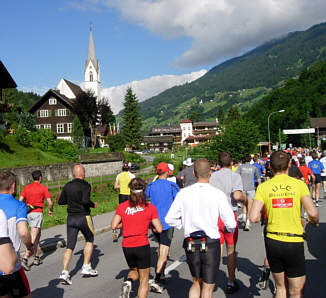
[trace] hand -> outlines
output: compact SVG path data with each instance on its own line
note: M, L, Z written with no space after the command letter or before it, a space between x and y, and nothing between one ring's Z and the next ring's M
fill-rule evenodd
M94 208L97 208L98 207L98 203L96 202L94 202Z
M53 216L53 211L49 211L48 214L49 216Z
M28 249L26 246L26 256L29 257L33 255L35 250L33 243Z

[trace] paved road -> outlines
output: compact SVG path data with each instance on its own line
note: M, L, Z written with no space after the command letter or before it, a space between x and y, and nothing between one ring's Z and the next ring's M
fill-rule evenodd
M61 270L61 260L63 249L59 249L44 255L44 264L38 267L33 267L27 275L31 285L33 298L50 297L86 297L94 298L113 297L119 297L121 284L128 271L121 249L121 243L112 243L110 231L96 236L96 244L92 263L99 272L99 276L94 278L84 278L79 274L82 264L82 255L83 241L77 243L70 269L73 283L71 286L64 286L59 283L58 276ZM260 269L264 256L264 250L260 225L253 225L252 231L248 232L240 231L238 250L238 269L236 273L241 289L236 293L231 297L272 297L271 290L259 291L255 286L260 274ZM315 298L326 297L326 284L324 280L326 271L326 225L325 221L326 215L326 201L323 201L320 208L321 218L321 226L317 229L308 226L307 231L309 238L305 245L308 277L305 292L305 297L311 297ZM187 266L184 260L184 252L181 247L183 238L182 231L177 231L171 248L170 260L167 267L169 271L166 282L167 291L161 295L150 292L149 297L187 297L191 282L191 277ZM224 257L219 271L217 283L214 293L214 297L226 297L224 290L226 283L226 258ZM153 264L155 264L155 253L156 243L151 241L153 256ZM130 297L136 297L137 287L136 284ZM151 274L155 273L152 267Z

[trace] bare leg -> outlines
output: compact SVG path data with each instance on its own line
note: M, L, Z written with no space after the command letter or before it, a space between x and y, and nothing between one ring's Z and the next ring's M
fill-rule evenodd
M235 278L236 257L235 250L235 245L226 245L227 249L227 259L228 277L228 282L234 282Z
M315 199L316 199L316 184L314 183L312 183L312 198Z
M64 251L63 258L63 269L67 271L68 271L68 269L72 256L72 251L71 249L67 249Z
M273 273L273 277L275 281L276 291L276 293L275 298L286 298L286 289L285 280L285 276L284 272L280 273Z
M159 246L158 257L156 272L157 273L163 273L163 271L165 267L167 260L169 252L170 247L165 245L160 244Z
M213 294L213 292L215 284L208 284L204 282L202 284L201 298L212 298Z
M85 265L90 264L90 260L92 255L93 249L93 243L91 242L87 242L85 243L84 252L84 263Z
M35 256L39 256L38 245L39 247L39 241L41 234L41 228L31 227L31 240L34 245L35 249ZM25 251L24 259L25 258L27 259L28 257Z
M289 290L290 298L302 298L303 296L303 290L306 279L305 275L300 277L294 278L289 278L287 279L289 284Z
M198 278L193 278L193 284L190 289L189 292L189 298L200 298L201 290L202 279Z
M148 285L150 268L145 268L147 269L139 269L139 276L140 282L138 292L138 297L141 298L146 298L148 293L149 287Z
M128 278L127 276L128 280L129 278L133 280L131 281L137 281L139 278L139 273L137 268L131 268L128 274Z
M316 183L318 184L315 184L315 197L317 203L320 197L320 183Z

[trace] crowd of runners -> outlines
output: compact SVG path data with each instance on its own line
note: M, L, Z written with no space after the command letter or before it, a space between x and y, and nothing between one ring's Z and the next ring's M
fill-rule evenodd
M269 155L245 155L241 161L233 160L230 152L220 152L216 162L200 158L194 162L189 158L185 160L177 176L174 175L174 165L162 162L157 165L156 174L149 183L131 173L129 163L123 163L122 171L116 178L114 188L119 191L119 204L111 223L113 242L118 242L118 238L122 235L122 249L129 271L122 285L120 297L125 298L129 297L134 282L139 280L138 297L147 297L149 290L159 294L165 291L165 270L175 229L183 229L184 235L183 247L193 282L189 292L189 297L212 297L225 242L226 248L228 281L225 292L230 295L240 290L235 274L237 258L236 250L239 226L249 233L252 223L261 222L265 229L261 241L264 241L266 252L263 271L257 286L265 290L271 271L275 282L275 297L302 297L305 283L304 228L307 223L317 227L319 223L318 211L321 185L326 188L326 153L298 148L281 151L276 151ZM49 216L53 216L53 204L49 191L42 183L42 174L39 170L32 173L33 183L26 186L16 200L16 177L12 172L5 170L0 173L0 297L31 297L29 283L24 272L30 270L29 258L33 257L33 265L42 265L39 255L39 243L43 218L44 200L49 206ZM72 281L69 274L69 267L79 232L85 237L84 258L81 274L88 276L97 276L98 272L91 265L94 237L94 230L91 215L91 208L97 208L97 203L91 200L91 186L85 180L85 168L78 164L73 169L74 179L65 185L59 197L58 204L67 206L67 245L63 255L63 267L59 277L63 284L71 285ZM150 229L158 244L154 278L150 280L151 252L148 237ZM20 256L20 247L22 241L26 248L24 255Z

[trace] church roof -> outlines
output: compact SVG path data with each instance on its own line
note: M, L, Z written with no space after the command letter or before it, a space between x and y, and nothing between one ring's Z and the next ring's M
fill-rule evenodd
M88 57L85 64L85 70L88 64L90 60L93 64L97 72L99 69L98 60L96 58L95 49L93 39L92 28L90 28L89 44L88 53Z
M77 85L68 80L63 78L63 79L65 82L69 87L76 97L81 93L83 92L83 91L80 86Z
M4 65L0 59L0 89L12 88L16 88L17 86L15 82L9 73Z

